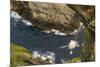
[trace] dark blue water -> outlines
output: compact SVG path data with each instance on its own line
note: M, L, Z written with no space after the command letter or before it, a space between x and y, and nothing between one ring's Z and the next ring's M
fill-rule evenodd
M78 47L73 50L73 54L72 55L68 53L71 51L67 48L63 48L61 49L58 47L61 47L69 44L70 40L71 40L75 39L75 36L73 35L69 35L65 36L55 35L52 33L47 34L47 33L40 31L42 30L37 30L39 29L32 27L34 26L29 26L25 24L24 24L22 20L15 21L16 18L11 17L11 43L16 43L16 44L24 47L30 50L31 51L36 51L36 50L44 52L49 51L54 52L55 54L55 63L61 63L61 59L65 59L66 61L71 58L78 57L80 56L80 51L81 47ZM76 39L80 45L81 44L83 43L83 32L82 32L78 34L78 38L76 38Z

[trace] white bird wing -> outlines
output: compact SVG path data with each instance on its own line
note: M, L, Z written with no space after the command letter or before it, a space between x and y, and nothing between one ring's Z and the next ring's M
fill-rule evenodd
M58 47L61 49L68 47L66 44L65 46Z

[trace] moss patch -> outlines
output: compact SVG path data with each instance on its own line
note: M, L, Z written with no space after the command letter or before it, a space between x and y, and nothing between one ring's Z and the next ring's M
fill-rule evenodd
M11 58L10 56L11 60L10 63L11 61L11 67L22 66L31 65L44 64L48 64L49 62L48 61L44 61L40 58L36 57L38 58L35 58L33 57L31 52L25 48L21 46L19 46L15 44L11 44Z

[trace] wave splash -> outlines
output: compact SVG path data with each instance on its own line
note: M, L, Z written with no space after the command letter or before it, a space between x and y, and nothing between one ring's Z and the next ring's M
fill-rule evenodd
M31 52L33 53L33 57L38 58L40 58L45 61L48 60L50 64L51 63L55 63L55 53L50 51L44 52L36 51Z

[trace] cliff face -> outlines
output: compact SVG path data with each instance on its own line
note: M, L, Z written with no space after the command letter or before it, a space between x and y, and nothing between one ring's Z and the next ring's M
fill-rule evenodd
M94 45L94 42L95 42L95 31L94 31L95 30L95 7L94 6L87 6L87 5L70 5L68 4L66 5L66 4L61 4L61 3L59 3L57 4L57 3L39 3L39 2L26 2L26 1L11 1L11 10L17 12L20 16L22 16L22 18L24 18L26 20L30 21L33 24L33 26L35 26L34 28L36 27L36 30L37 28L44 31L47 30L47 31L53 29L53 30L59 30L60 32L66 32L66 33L69 33L72 32L75 29L81 28L79 27L79 24L80 22L84 22L83 24L85 25L85 31L82 31L85 32L85 34L86 35L85 38L87 38L85 40L84 46L82 47L81 56L82 56L81 58L74 58L79 61L80 59L82 59L83 62L86 61L87 62L87 61L91 61L91 57L93 55L93 57L92 60L94 60L95 56L94 56L95 54L94 54L95 52L92 51L96 49L94 47L95 45ZM41 35L41 32L37 31L35 32L35 31L33 31L33 27L32 27L32 31L30 27L27 27L27 26L22 26L20 22L17 22L17 24L20 24L18 25L20 27L20 32L19 31L17 31L16 27L17 25L16 26L14 26L15 27L15 29L12 27L13 30L12 33L16 33L14 31L16 31L17 32L17 34L20 34L20 33L23 34L24 33L25 34L25 36L20 35L19 37L22 37L22 40L19 38L18 41L22 41L22 43L23 43L24 40L23 39L25 39L26 41L25 42L24 44L28 45L27 44L29 45L31 43L31 46L29 46L33 48L34 46L32 47L33 44L40 45L43 44L43 45L47 45L48 44L48 45L51 45L51 44L48 43L49 41L50 40L50 43L52 42L54 42L54 44L53 43L51 47L53 46L56 45L55 43L57 43L57 47L59 47L60 46L61 47L60 45L58 45L60 43L62 45L61 43L63 43L64 44L62 40L64 40L64 39L62 39L62 35L61 38L59 37L59 38L56 38L56 36L53 36L51 39L50 37L47 37L47 35L45 36L45 34ZM32 38L33 37L36 36L38 32L38 37L37 38L40 38L36 40L35 40L35 38ZM26 40L27 39L26 35L30 37L28 40ZM35 64L37 63L39 63L39 64L41 63L42 65L43 63L41 63L40 61L39 62L37 61ZM68 39L70 39L68 38L68 39L65 39L64 43L66 41L67 42ZM73 62L73 59L71 59L71 61L68 62ZM82 38L78 38L79 40L83 41L81 40ZM47 49L49 49L49 48L51 49L50 46L49 47L47 46L48 48ZM37 44L33 42L37 41ZM68 52L64 53L65 54L67 55ZM14 37L15 38L19 36L15 35L16 37ZM47 38L44 39L43 37L47 37ZM29 31L27 32L27 29L29 29ZM39 42L41 42L41 44L38 44ZM34 32L34 36L32 32ZM93 29L93 31L90 30ZM24 33L24 32L27 32L27 33ZM80 37L80 35L78 35ZM48 39L48 38L50 38L50 39ZM12 40L14 40L13 38ZM65 43L66 45L67 43ZM60 52L61 54L62 52ZM73 7L71 8L71 7ZM85 21L87 21L85 22ZM17 27L17 28L19 28ZM23 32L23 31L25 31ZM29 31L31 31L29 32ZM51 36L51 34L50 35ZM12 36L13 37L13 35ZM15 39L15 40L17 40ZM60 51L62 51L60 50ZM12 22L13 23L13 22ZM86 24L86 25L85 24ZM13 25L12 25L13 26ZM35 29L34 30L35 30ZM49 35L48 35L49 36ZM42 37L43 36L43 37ZM25 38L24 38L25 37ZM41 38L40 37L41 37ZM32 38L32 39L31 39ZM43 38L43 39L42 39ZM53 40L54 39L54 40ZM61 39L61 40L60 39ZM38 40L38 41L37 41ZM39 41L40 40L40 41ZM28 42L29 41L29 42ZM47 42L48 41L48 42ZM46 42L46 43L45 42ZM29 44L28 43L29 43ZM45 44L44 43L45 43ZM22 44L23 45L23 44ZM84 51L85 50L85 51ZM59 52L59 51L58 51ZM35 61L34 62L35 62ZM46 63L47 63L47 62Z
M67 6L65 5L67 4L63 4L47 3L41 3L27 2L13 1L13 4L11 4L11 9L17 12L24 18L30 21L31 21L34 26L38 26L40 28L44 30L53 29L51 28L57 29L63 32L72 31L77 28L78 28L80 20L79 18L73 10L72 10Z
M76 13L70 8L65 4L57 3L59 4L55 3L44 3L34 2L18 1L12 1L11 4L11 10L13 10L17 12L24 18L29 21L31 21L33 25L38 27L42 29L42 30L46 30L53 29L51 28L57 29L63 32L68 32L73 31L73 30L78 28L79 27L79 23L81 18L76 14L78 13ZM92 6L88 6L76 5L72 5L79 8L79 12L80 10L81 12L86 19L90 22L92 20L94 20L95 11L93 10L96 9Z

